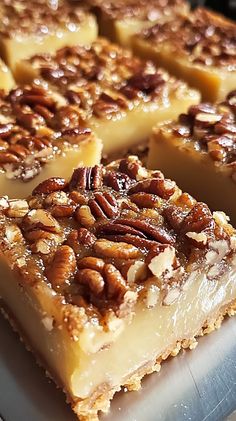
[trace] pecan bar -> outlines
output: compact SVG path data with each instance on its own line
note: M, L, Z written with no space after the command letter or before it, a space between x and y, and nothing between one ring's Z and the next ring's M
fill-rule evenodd
M186 111L189 105L198 103L199 95L196 91L189 89L184 83L173 78L150 62L145 62L133 56L130 51L121 48L103 39L98 39L89 47L66 47L60 50L54 55L46 55L36 56L27 61L21 62L17 68L17 77L19 82L23 83L37 79L43 79L55 90L62 93L71 105L82 110L85 119L91 128L104 143L104 154L111 154L136 145L147 139L150 134L153 124L157 121L163 121L177 115L181 111Z
M187 14L189 10L188 2L184 0L153 0L149 1L143 0L120 0L116 1L110 0L90 0L90 3L98 19L99 30L100 34L107 37L113 41L118 43L126 47L131 46L131 39L134 34L140 31L144 28L154 25L155 23L169 19L178 13Z
M143 57L147 57L152 59L165 68L171 73L185 80L192 86L200 90L204 100L209 101L222 100L227 93L235 88L236 80L236 24L219 15L202 8L198 8L192 13L186 16L179 16L172 20L165 23L159 23L145 30L141 33L133 38L134 51Z
M1 59L0 60L0 89L2 89L9 90L13 88L15 83L11 72L9 69Z
M98 411L107 411L114 393L124 386L131 390L138 389L143 375L160 369L161 361L171 355L176 356L181 348L194 348L197 344L197 337L218 328L226 314L233 315L236 307L236 232L228 222L223 212L211 212L206 204L198 202L186 193L182 193L173 181L166 179L160 171L148 171L134 156L113 163L106 167L80 168L75 171L69 183L60 178L51 178L38 185L27 200L9 200L4 196L0 201L1 211L0 228L0 291L4 313L58 385L62 387L80 420L96 420Z
M236 224L236 203L235 199L236 185L236 91L231 91L223 102L216 105L204 103L190 107L187 114L181 114L177 121L167 123L156 127L151 138L148 160L148 166L151 168L160 168L169 177L173 177L183 189L185 189L199 199L208 201L209 206L213 209L223 209L230 216L233 223Z
M65 178L69 178L72 170L80 165L94 165L100 162L102 146L101 142L84 123L79 112L73 109L61 96L36 85L31 85L23 89L19 88L12 90L7 95L0 91L0 195L8 194L11 198L18 197L25 197L30 194L33 188L43 180L53 176L59 175Z
M88 44L94 40L97 35L97 26L95 17L86 11L86 7L82 8L65 0L48 1L42 0L34 0L30 1L26 0L2 0L0 6L0 54L13 71L16 63L23 58L29 57L34 54L44 52L53 52L57 49L67 45L72 45L77 43Z

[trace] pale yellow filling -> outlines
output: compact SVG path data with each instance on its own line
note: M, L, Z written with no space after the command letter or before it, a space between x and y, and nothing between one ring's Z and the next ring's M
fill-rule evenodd
M4 60L14 72L16 63L21 60L32 56L36 54L45 53L53 53L58 49L69 45L84 44L89 44L96 39L98 30L96 20L92 15L88 15L79 25L74 25L72 29L66 28L58 28L55 32L44 36L37 35L17 36L13 38L2 38L0 41L0 53Z
M135 19L136 18L130 19L118 20L114 21L104 17L99 18L99 30L101 35L107 37L112 41L117 43L124 47L131 47L131 42L132 36L136 33L140 32L144 28L152 25L156 22L151 22Z
M153 135L151 139L147 166L151 169L159 169L164 172L165 176L175 180L181 189L190 193L197 199L206 202L212 210L222 209L230 216L232 224L236 225L236 202L235 198L236 188L236 183L231 177L229 172L222 166L216 167L213 161L207 153L201 153L189 147L185 147L183 141L172 136L170 132L166 130L157 130L157 133Z
M206 320L210 322L215 318L221 307L236 299L236 260L229 267L226 273L217 280L208 280L203 270L200 274L196 272L190 276L177 301L169 306L164 306L159 302L151 309L146 308L144 304L140 303L136 306L135 314L131 322L124 321L123 327L119 329L118 335L104 332L100 326L88 324L76 342L71 340L65 327L53 325L52 321L57 309L47 304L47 295L53 294L49 292L40 298L40 288L32 287L21 288L11 272L0 263L1 276L0 281L0 294L28 337L29 341L37 352L41 355L53 374L62 384L73 399L80 398L87 398L100 384L107 384L111 388L117 388L121 385L126 383L127 379L133 372L158 356L174 345L179 340L193 338L199 331ZM107 348L101 350L101 346Z
M42 168L39 174L29 181L24 182L20 179L8 178L10 175L7 176L5 172L0 172L0 196L8 195L11 198L24 198L30 195L35 187L42 181L51 177L59 177L67 179L70 179L73 170L79 166L93 166L100 163L102 147L102 144L100 140L92 137L92 138L80 142L80 144L64 150L61 154L56 156L46 164Z
M135 36L132 39L132 46L135 53L146 59L152 59L152 60L175 76L184 80L191 86L200 90L204 101L212 101L223 100L226 95L233 89L235 88L236 80L236 71L230 71L226 69L219 68L192 63L187 59L174 52L172 48L165 44L161 46L155 47L152 42L143 40Z
M10 71L7 66L3 63L1 59L0 60L0 89L3 89L7 91L13 88L15 84L13 77Z

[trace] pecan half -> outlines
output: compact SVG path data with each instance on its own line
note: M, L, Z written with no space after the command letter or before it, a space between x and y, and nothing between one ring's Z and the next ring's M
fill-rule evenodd
M74 215L76 220L83 226L85 227L89 227L93 226L96 220L92 214L92 213L89 206L85 205L81 205L83 206L77 208Z
M89 200L88 203L88 207L89 205L91 211L95 218L109 218L109 219L117 216L119 212L117 202L114 196L109 192L105 191L106 192L98 192L94 193L94 198Z
M80 269L76 276L76 280L81 284L88 286L92 293L96 295L98 295L103 292L105 284L105 282L102 275L97 271L89 268Z
M117 242L108 241L107 239L100 239L96 241L94 245L94 249L97 254L102 257L114 258L119 259L134 259L140 257L140 252L138 248L132 245L122 242L117 243Z
M188 232L194 232L199 233L206 230L210 232L213 232L215 225L214 219L212 215L210 210L206 204L199 202L192 209L189 213L184 219L182 223L181 230L180 229L181 234L185 234Z
M142 192L138 193L135 193L131 195L130 196L130 200L134 203L140 208L152 208L159 207L160 205L160 201L159 197L153 194Z
M105 264L103 272L106 280L107 290L107 295L109 299L121 299L127 291L128 289L125 281L118 269L112 264Z
M127 234L134 234L142 238L145 238L157 241L163 243L167 244L171 244L175 242L174 236L163 227L155 225L145 221L136 219L128 219L122 218L124 219L116 219L114 222L114 232L109 225L110 234L115 234L117 233L116 229L116 225L121 226L123 231L118 232L120 233ZM106 231L105 224L103 227L103 233L104 231L104 227Z
M91 269L99 272L102 273L105 263L103 259L97 257L87 256L89 257L85 257L79 260L77 265L78 269Z
M57 177L52 177L42 182L37 186L35 188L32 193L32 195L43 194L47 194L58 191L63 190L67 185L67 183L65 179Z
M167 179L161 178L155 178L151 179L148 179L137 183L132 187L129 189L128 194L131 195L133 194L142 192L149 193L157 195L161 198L165 199L169 199L174 193L176 188L176 184L172 181Z
M58 248L50 265L46 270L46 275L48 280L51 284L54 289L59 289L65 285L70 279L74 275L76 268L76 260L74 252L72 248L67 245L63 245Z
M127 174L123 173L118 173L114 171L110 171L106 173L104 177L104 184L109 187L112 187L115 191L119 191L128 190L130 187L132 183L131 179L130 178Z
M120 162L119 167L119 171L127 175L132 179L135 179L136 181L136 177L141 166L141 164L139 160L135 157L135 159L131 159L130 157L127 159L122 159Z
M69 185L70 190L82 189L83 190L94 190L98 189L102 187L102 177L103 179L102 170L102 166L97 165L93 167L83 167L79 168L74 171L71 179Z

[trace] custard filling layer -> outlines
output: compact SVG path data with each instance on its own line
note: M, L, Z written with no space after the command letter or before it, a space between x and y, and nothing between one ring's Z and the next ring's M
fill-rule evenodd
M59 379L69 394L76 399L89 397L100 385L105 384L112 389L124 385L127 379L139 368L161 355L167 350L175 346L176 342L185 339L193 339L199 332L206 321L209 323L216 318L222 307L226 306L236 298L236 263L235 258L226 273L217 280L208 280L205 273L194 272L189 276L178 300L169 306L164 306L159 303L153 308L147 308L139 303L135 309L135 314L131 322L125 321L119 329L119 334L103 333L99 327L88 325L75 342L71 341L66 332L62 329L54 327L52 322L53 314L45 314L33 294L27 290L23 292L16 278L1 264L0 294L3 300L7 305L27 337L32 347L46 362L52 375ZM145 340L140 333L145 331Z

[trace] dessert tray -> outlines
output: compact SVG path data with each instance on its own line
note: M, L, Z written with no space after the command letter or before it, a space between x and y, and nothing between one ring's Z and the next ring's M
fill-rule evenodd
M236 407L235 323L236 303L236 23L204 7L192 8L187 0L58 0L54 1L36 0L2 0L0 7L0 417L5 421L41 421L78 419L82 421L169 421L218 421L228 416ZM10 332L7 321L16 333Z

